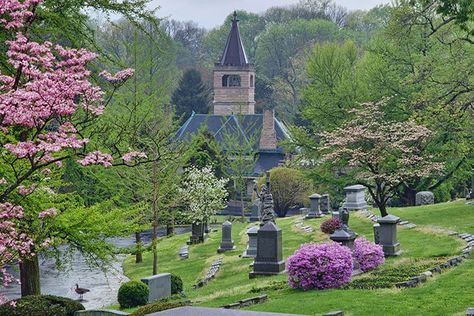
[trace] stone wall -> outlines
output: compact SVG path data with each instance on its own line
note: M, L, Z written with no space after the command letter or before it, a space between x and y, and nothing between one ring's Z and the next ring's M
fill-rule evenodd
M213 73L213 87L214 99L213 104L214 110L214 114L224 115L237 114L254 114L255 100L255 71L253 66L250 65L241 67L229 66L217 66ZM225 75L239 75L241 79L240 87L222 87L222 77ZM251 77L253 77L253 86L251 86Z

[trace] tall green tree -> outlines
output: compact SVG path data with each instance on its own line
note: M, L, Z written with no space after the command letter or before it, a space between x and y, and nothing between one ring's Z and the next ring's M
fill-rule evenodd
M200 73L194 69L188 69L183 75L176 90L174 92L171 101L176 108L176 113L178 117L183 117L183 119L187 119L193 112L198 113L208 113L209 110L210 94L209 90L203 82Z

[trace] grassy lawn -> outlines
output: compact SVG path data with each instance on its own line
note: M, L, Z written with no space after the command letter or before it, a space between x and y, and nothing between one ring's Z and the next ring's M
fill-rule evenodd
M249 308L254 310L318 315L336 309L344 310L348 315L444 315L463 314L467 307L474 306L474 260L468 260L458 267L436 276L420 287L400 290L394 288L373 290L361 289L342 289L319 291L301 291L291 289L283 283L287 279L285 275L252 279L248 279L249 265L253 260L239 257L245 249L247 238L245 231L250 225L235 222L233 226L233 239L238 249L222 254L224 259L216 278L200 289L193 289L192 285L205 275L212 261L219 256L216 251L220 242L220 232L212 232L209 239L203 244L190 246L189 260L179 260L178 250L189 239L189 234L162 239L159 244L159 271L174 273L182 277L187 297L196 305L216 307L261 294L267 294L269 298L268 302ZM437 261L458 254L463 245L460 239L447 235L446 230L450 229L474 233L474 206L466 205L462 201L425 207L420 207L393 209L393 213L416 223L418 227L410 230L399 226L399 239L403 252L400 257L388 259L382 268L419 264L433 264ZM319 226L323 219L310 220L305 223L314 227L314 232L309 234L297 229L295 225L296 217L277 220L283 232L283 252L285 258L292 254L302 243L327 241L328 237L319 231ZM123 265L126 275L132 279L138 279L151 274L151 255L146 253L142 264L135 264L134 257L127 258ZM372 222L352 212L349 226L360 235L373 239Z

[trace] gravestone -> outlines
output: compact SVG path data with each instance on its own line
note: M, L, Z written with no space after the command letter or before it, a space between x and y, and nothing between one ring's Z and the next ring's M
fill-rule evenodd
M249 257L253 257L255 258L257 254L257 240L258 228L257 226L253 226L247 230L247 234L249 239L248 242L247 248L243 254L242 257L246 258Z
M433 192L429 191L423 191L416 193L415 200L415 204L418 205L427 205L434 204L434 196Z
M261 204L260 200L256 200L253 204L251 210L250 222L257 222L261 220Z
M329 214L330 212L330 207L329 194L324 194L321 196L320 205L320 209L323 214Z
M344 202L343 207L349 210L364 210L368 209L368 206L365 197L365 191L366 187L362 185L353 185L344 188L345 193L346 197Z
M148 302L149 303L171 296L171 273L163 273L142 279L140 280L147 285L149 289L149 293Z
M222 225L222 240L220 246L216 252L221 253L229 250L233 250L236 248L232 239L232 223L228 221L225 221Z
M207 234L204 233L205 227L203 223L199 223L195 222L193 224L192 222L191 232L191 236L187 244L196 244L204 242L206 238Z
M349 219L349 211L345 208L339 210L340 219L342 224L340 228L334 231L334 233L330 235L330 239L335 242L337 242L344 246L348 247L353 253L355 249L354 244L355 239L357 238L357 234L350 229L348 225ZM353 275L358 274L362 271L359 270L360 266L359 263L353 257Z
M308 214L307 214L305 218L307 219L318 218L322 217L323 215L320 210L320 203L321 195L320 195L316 193L309 196L310 202L310 210Z
M274 222L268 221L265 225L258 230L257 237L257 254L253 266L253 271L249 273L249 278L261 275L266 276L280 274L285 270L285 263L282 257L282 231Z
M384 255L387 256L396 256L400 255L400 244L397 240L397 224L400 220L400 218L396 216L392 215L388 215L378 219L377 221L380 226L378 229L379 235L379 244L383 247Z

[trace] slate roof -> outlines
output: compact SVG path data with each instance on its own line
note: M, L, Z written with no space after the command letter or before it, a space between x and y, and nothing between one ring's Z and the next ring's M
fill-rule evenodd
M274 167L278 166L285 156L283 149L279 147L275 150L263 150L259 148L259 143L263 122L263 114L231 115L199 114L193 113L183 125L178 130L176 136L177 140L190 141L193 135L197 135L202 127L213 134L217 142L228 141L227 135L232 135L232 140L237 141L241 144L247 142L254 145L259 157L256 162L252 176L257 176ZM286 140L290 138L289 133L285 125L276 118L274 120L276 136L278 141Z
M234 12L234 17L232 21L232 26L231 30L227 39L226 45L224 50L219 64L223 66L244 66L249 64L243 44L241 39L240 34L237 16L236 12Z
M249 142L253 144L258 148L263 122L263 114L231 115L199 114L193 113L183 125L177 130L177 139L188 141L199 132L200 128L204 126L206 130L213 134L217 142L224 141L228 135L233 135L241 143ZM277 141L280 141L289 139L289 133L285 125L276 118L274 120ZM276 150L258 150L261 152L278 152L283 153L282 149L278 147Z

